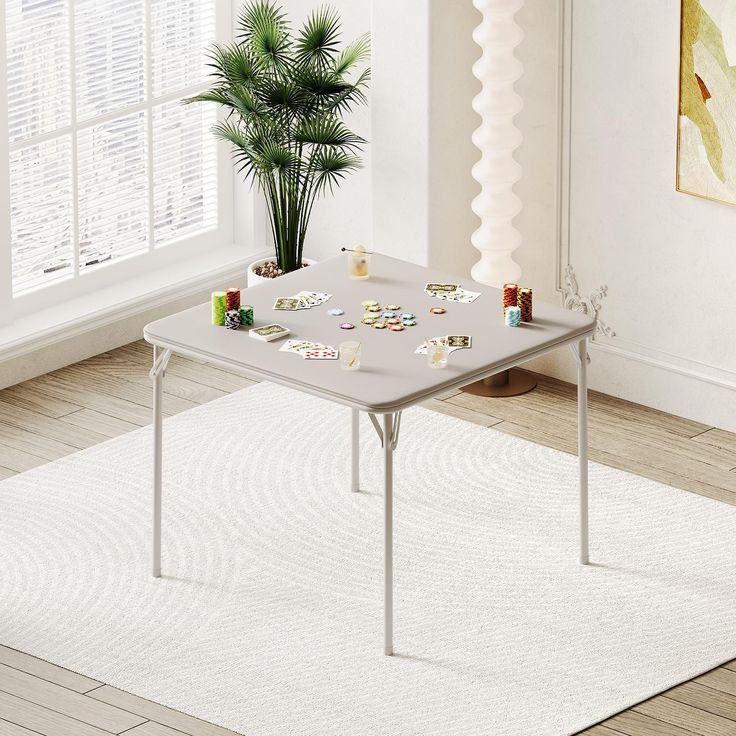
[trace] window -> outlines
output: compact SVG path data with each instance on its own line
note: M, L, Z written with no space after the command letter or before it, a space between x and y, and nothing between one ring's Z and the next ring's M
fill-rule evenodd
M9 254L13 297L19 297L42 288L50 292L61 282L76 281L82 291L89 274L133 260L140 271L150 267L161 250L178 250L198 238L202 248L215 242L219 222L218 152L210 129L217 116L213 105L182 105L181 100L207 87L205 50L223 32L217 11L223 0L5 0L5 31L10 239ZM0 261L0 272L9 265Z

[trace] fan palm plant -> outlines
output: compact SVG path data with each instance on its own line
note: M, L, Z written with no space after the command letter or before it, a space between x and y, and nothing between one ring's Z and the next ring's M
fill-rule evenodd
M215 45L210 54L214 84L208 91L191 98L186 102L215 102L227 109L227 116L213 128L216 136L232 144L236 163L247 180L256 183L265 196L274 242L278 266L284 273L300 268L305 238L314 203L322 195L340 185L346 176L363 165L359 155L367 141L349 130L341 118L357 105L364 104L371 71L368 67L359 69L370 55L368 34L341 48L341 19L335 9L325 6L313 12L298 32L293 33L283 9L272 0L255 0L245 5L239 16L238 33L234 43Z

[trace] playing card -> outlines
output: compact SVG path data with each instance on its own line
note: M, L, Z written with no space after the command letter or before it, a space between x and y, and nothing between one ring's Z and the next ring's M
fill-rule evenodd
M459 303L472 303L480 296L480 292L473 292L460 288L453 292L449 292L436 295L438 298Z
M447 343L450 348L462 349L463 348L470 348L472 343L472 336L468 335L448 335L446 338Z
M298 298L291 297L285 298L286 297L277 298L273 306L273 310L280 310L295 311L299 309L300 301Z
M425 292L432 294L452 292L456 291L459 287L459 284L443 283L426 283L424 288Z
M298 339L289 339L279 349L279 351L286 352L291 352L299 354L299 349L304 348L317 346L320 344Z
M274 323L249 330L249 336L259 340L269 341L283 337L290 333L290 329L278 324Z
M447 336L436 336L428 340L431 344L435 344L439 343L442 344L447 341ZM416 348L414 352L417 354L426 355L427 351L426 341ZM450 352L452 352L452 348L450 348Z
M333 347L329 346L325 346L317 349L310 349L303 351L303 357L308 360L330 360L338 358L338 351Z
M304 298L310 306L317 306L328 300L332 295L328 293L307 291L300 291L295 297Z

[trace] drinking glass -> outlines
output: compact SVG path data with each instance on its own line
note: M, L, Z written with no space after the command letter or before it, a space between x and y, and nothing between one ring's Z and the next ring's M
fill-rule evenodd
M361 343L354 341L340 343L339 350L340 367L345 370L356 370L360 368L361 347Z
M428 340L425 343L427 350L428 365L432 368L437 369L446 367L448 363L449 347L446 343L436 342Z
M348 251L348 274L350 279L357 280L364 280L369 278L370 273L370 258L371 254L361 250L355 250L353 251Z

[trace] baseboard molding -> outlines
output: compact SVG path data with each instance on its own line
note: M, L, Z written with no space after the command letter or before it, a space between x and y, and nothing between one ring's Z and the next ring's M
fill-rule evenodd
M591 359L588 374L591 389L696 421L708 426L736 432L736 413L733 409L734 403L734 387L727 381L702 372L686 369L669 361L661 362L643 355L593 343L589 352ZM528 367L541 373L574 383L576 379L576 369L570 357L561 350L551 355L529 363Z
M10 386L120 346L141 338L144 325L151 321L190 307L207 300L212 290L221 289L227 284L244 285L246 264L262 255L255 254L191 278L182 280L146 294L48 328L28 339L24 337L4 344L0 350L0 389Z

